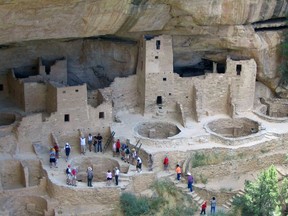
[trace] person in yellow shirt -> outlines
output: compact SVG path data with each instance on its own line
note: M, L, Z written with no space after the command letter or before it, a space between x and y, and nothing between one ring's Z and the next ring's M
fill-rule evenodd
M181 172L182 174L181 168L179 164L177 164L176 168L177 180L180 181L181 177Z

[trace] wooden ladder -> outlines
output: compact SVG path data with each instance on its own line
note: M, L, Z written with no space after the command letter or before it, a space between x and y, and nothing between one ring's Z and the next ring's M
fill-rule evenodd
M104 152L112 142L115 134L114 130L113 132L112 130L111 134L108 139L104 146L103 150L103 154Z

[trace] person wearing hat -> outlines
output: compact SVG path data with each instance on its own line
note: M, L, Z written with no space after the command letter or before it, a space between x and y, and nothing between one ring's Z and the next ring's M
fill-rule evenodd
M190 172L188 172L187 175L188 175L187 180L188 186L188 190L189 188L191 193L193 190L193 178Z
M71 149L71 147L69 143L66 143L64 148L66 156L66 163L68 161Z
M69 164L66 169L66 178L67 176L66 181L67 185L71 185L72 183L72 177L71 168L70 164Z

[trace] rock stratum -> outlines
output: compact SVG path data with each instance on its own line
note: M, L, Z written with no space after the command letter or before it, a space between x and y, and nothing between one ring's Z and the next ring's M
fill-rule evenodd
M68 56L68 70L71 76L70 82L77 82L78 79L84 81L93 80L99 83L99 73L106 81L105 87L115 76L125 76L135 73L137 54L137 40L144 34L156 35L161 34L169 34L173 36L174 61L174 67L187 67L199 64L204 58L220 63L224 63L227 55L237 58L254 58L258 64L257 79L274 91L279 83L279 65L281 61L279 47L286 24L285 16L288 10L287 0L174 0L73 0L69 1L51 0L15 0L13 1L1 1L0 6L1 29L0 42L1 72L5 73L9 68L26 66L35 64L35 59L40 56L50 59L62 55ZM96 52L98 55L108 53L111 58L95 58L87 64L88 60L94 57ZM92 40L109 34L109 39ZM94 84L91 88L103 87L103 85ZM91 76L86 76L82 74L91 74ZM85 77L91 77L86 80Z

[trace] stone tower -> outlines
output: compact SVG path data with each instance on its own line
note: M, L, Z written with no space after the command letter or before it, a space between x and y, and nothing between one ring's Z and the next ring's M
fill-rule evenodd
M173 59L172 40L171 36L165 35L155 37L149 36L144 36L140 42L139 57L137 71L137 89L139 97L139 101L138 102L143 114L152 112L153 113L160 109L168 109L174 105L171 95L173 94L174 85L173 64Z

